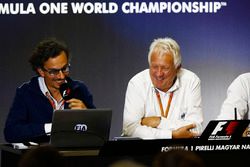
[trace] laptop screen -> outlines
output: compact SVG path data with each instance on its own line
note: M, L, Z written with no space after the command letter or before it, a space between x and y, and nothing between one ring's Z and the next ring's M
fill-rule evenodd
M51 144L57 147L83 147L94 148L101 147L108 139L109 141L109 136L111 124L112 113L111 109L84 109L74 110L67 109L63 110L58 110L54 111L53 116L50 143Z
M208 123L208 124L201 135L200 139L201 138L203 140L237 140L246 137L250 137L250 132L249 128L250 124L250 120L213 120Z

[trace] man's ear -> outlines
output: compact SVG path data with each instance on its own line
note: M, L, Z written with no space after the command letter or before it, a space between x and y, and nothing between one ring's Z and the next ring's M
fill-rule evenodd
M41 68L37 68L37 72L40 76L44 77L44 75L45 75L43 70Z
M177 68L177 72L181 69L182 65L180 64Z

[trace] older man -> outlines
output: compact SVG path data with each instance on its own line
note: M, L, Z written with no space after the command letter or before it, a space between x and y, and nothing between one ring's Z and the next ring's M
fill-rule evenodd
M123 131L123 135L126 136L137 137L145 139L181 138L192 138L201 135L203 118L201 104L201 100L200 79L192 72L181 67L181 57L179 45L172 38L161 38L153 41L150 47L148 56L149 68L137 74L129 81L126 93L124 110Z

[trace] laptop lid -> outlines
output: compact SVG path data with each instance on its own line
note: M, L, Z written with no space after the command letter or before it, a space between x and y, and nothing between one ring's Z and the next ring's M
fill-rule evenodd
M250 129L249 131L250 124L250 120L214 120L210 121L204 130L200 137L203 140L237 140L246 137L250 137Z
M108 139L109 141L109 136L111 124L112 113L111 109L79 109L77 110L66 109L62 110L58 110L54 111L53 116L50 143L51 144L57 147L83 147L92 148L101 147Z

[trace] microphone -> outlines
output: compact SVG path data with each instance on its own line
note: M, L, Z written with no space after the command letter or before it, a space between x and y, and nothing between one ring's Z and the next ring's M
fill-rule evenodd
M69 84L68 83L64 83L60 86L59 90L63 99L65 100L69 100L69 99L73 98L73 92Z
M237 108L235 106L234 111L235 120L237 120Z

